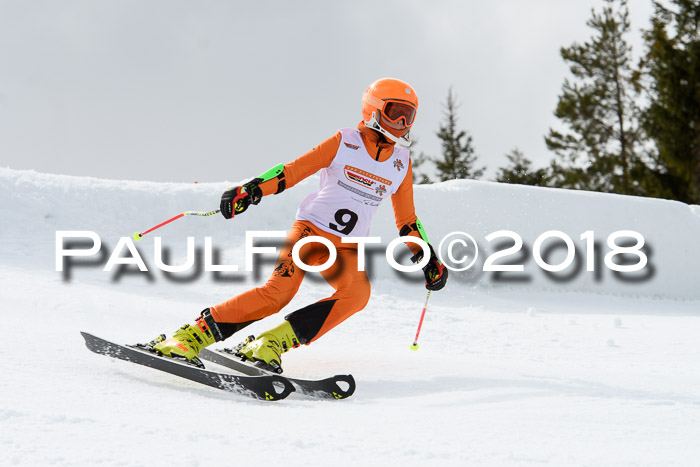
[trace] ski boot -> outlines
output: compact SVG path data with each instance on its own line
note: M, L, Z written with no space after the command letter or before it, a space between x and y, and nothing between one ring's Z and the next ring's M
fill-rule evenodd
M198 355L200 350L224 338L221 333L208 308L207 307L192 325L186 324L176 331L172 337L168 338L163 334L147 344L141 346L158 354L183 360L200 368L205 368Z
M281 360L281 354L287 352L289 349L299 347L300 343L289 321L285 321L278 326L259 335L257 339L253 336L249 336L245 341L241 343L233 349L235 354L250 361L255 362L255 366L276 373L282 373Z

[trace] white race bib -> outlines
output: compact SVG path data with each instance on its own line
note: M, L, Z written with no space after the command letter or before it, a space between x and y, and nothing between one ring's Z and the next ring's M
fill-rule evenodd
M309 221L322 230L338 236L369 236L371 221L381 202L397 191L406 176L409 163L409 151L405 148L395 146L391 157L383 162L375 161L375 155L370 155L365 147L359 129L340 129L342 139L337 153L330 165L320 171L320 181L318 189L303 200L296 214L296 219Z

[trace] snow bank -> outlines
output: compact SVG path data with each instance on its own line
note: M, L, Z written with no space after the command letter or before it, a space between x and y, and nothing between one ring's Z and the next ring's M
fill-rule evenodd
M240 181L211 184L171 184L98 180L0 169L0 300L4 321L18 328L5 333L0 364L0 463L19 465L146 465L151 464L220 465L264 459L271 442L291 465L542 465L692 465L700 456L700 375L697 371L699 326L698 301L677 299L696 297L699 208L665 201L474 182L453 182L416 187L416 207L434 242L455 229L471 233L483 249L471 273L455 274L445 290L432 295L420 336L420 352L410 350L426 293L419 275L417 284L398 281L393 271L375 261L372 299L366 308L315 342L284 355L285 374L306 378L352 373L358 382L357 392L347 401L314 401L295 395L272 405L231 395L143 367L95 355L86 349L78 332L82 329L122 343L141 342L174 330L204 308L248 289L247 282L200 279L182 282L136 273L115 280L96 263L75 269L69 282L53 269L56 230L91 230L99 234L106 248L113 249L119 240L185 210L215 210L222 190ZM558 281L540 271L532 258L533 240L550 228L568 233L585 259L581 232L593 230L598 241L620 228L637 230L647 239L654 274L636 283L621 281L605 269L561 271L572 278ZM178 262L187 236L211 236L225 263L239 264L245 230L288 230L300 201L315 185L311 179L228 223L221 217L182 219L162 229L161 237ZM510 257L524 264L523 273L479 273L490 250L484 236L506 228L521 235L527 255ZM329 286L306 279L297 296L282 312L253 324L244 331L256 335L278 323L284 314L329 295ZM383 206L372 232L387 242L396 235L389 206ZM249 425L269 420L289 420L292 427L259 436L244 436ZM153 267L153 242L147 238L137 245L149 267ZM181 425L184 409L207 419L195 427ZM236 335L216 347L236 345L244 336Z
M514 289L616 294L657 298L700 299L698 280L700 257L700 207L664 200L461 180L415 187L416 210L435 245L452 232L470 233L479 246L479 257L469 270L451 275L450 292L460 296L476 289ZM104 180L0 169L0 216L3 226L0 232L0 252L3 263L28 265L54 271L56 230L89 230L99 234L107 254L122 236L129 237L185 210L216 210L221 191L242 181L202 184L183 184ZM244 265L243 241L246 230L288 230L300 201L316 186L317 180L312 178L278 196L272 196L246 214L228 222L219 217L182 219L158 231L166 248L172 249L174 264L186 255L186 236L194 236L200 248L205 236L212 237L215 248L223 254L220 263ZM610 248L606 241L613 232L636 231L643 236L648 263L640 272L612 272L603 261ZM545 272L534 260L534 245L538 236L553 230L562 232L572 239L575 250L573 262L561 272ZM489 255L512 246L514 241L502 236L489 242L485 239L491 233L504 230L514 232L523 239L523 248L493 263L523 265L522 272L484 272L483 267ZM384 246L397 235L389 202L381 206L371 234L381 237ZM549 264L556 265L565 259L567 251L563 239L550 239L542 243L542 255ZM380 254L370 265L373 280L394 280L400 276L388 266ZM150 269L153 265L153 241L147 237L137 245ZM99 268L95 266L93 271L81 271L81 277L98 277ZM594 249L580 235L593 231ZM636 263L639 259L632 254L614 258ZM588 254L593 254L593 271L587 271Z

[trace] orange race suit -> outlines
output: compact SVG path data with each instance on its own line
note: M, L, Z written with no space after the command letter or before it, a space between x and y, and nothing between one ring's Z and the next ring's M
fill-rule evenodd
M302 345L307 344L317 339L346 319L366 306L370 297L370 284L365 271L357 271L357 244L341 243L341 236L308 220L296 220L279 254L273 273L263 286L252 289L215 306L210 307L211 315L217 323L233 323L240 324L235 329L278 312L290 302L298 290L306 273L291 258L293 245L301 239L310 236L319 236L328 239L337 249L337 258L333 265L320 273L335 290L333 295L286 315ZM340 131L300 157L284 166L285 189L291 188L302 180L324 168L329 167L338 154L343 139ZM391 197L397 228L404 234L421 238L415 227L417 219L413 199L412 168L409 157L405 175L398 187L393 189ZM393 143L361 123L357 127L367 153L358 152L356 157L370 157L379 162L388 160L396 149ZM309 243L300 249L300 259L309 266L324 264L329 256L329 249L320 243ZM272 179L259 184L263 196L280 192L278 179ZM413 253L422 251L418 244L406 243Z

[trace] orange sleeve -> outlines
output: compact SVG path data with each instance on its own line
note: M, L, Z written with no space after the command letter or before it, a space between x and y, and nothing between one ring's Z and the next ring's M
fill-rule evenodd
M416 222L417 218L415 211L413 196L413 187L412 164L409 158L408 169L403 181L396 192L391 197L397 229L400 231L403 226L407 224L412 224ZM410 250L415 254L422 250L419 245L412 243L406 243ZM408 235L420 238L419 232L413 231Z
M289 163L284 165L285 189L291 188L299 182L322 169L329 166L336 155L341 142L341 135L338 131L335 135L327 139L300 157ZM278 186L278 180L274 178L259 185L262 191L264 196L276 193Z

